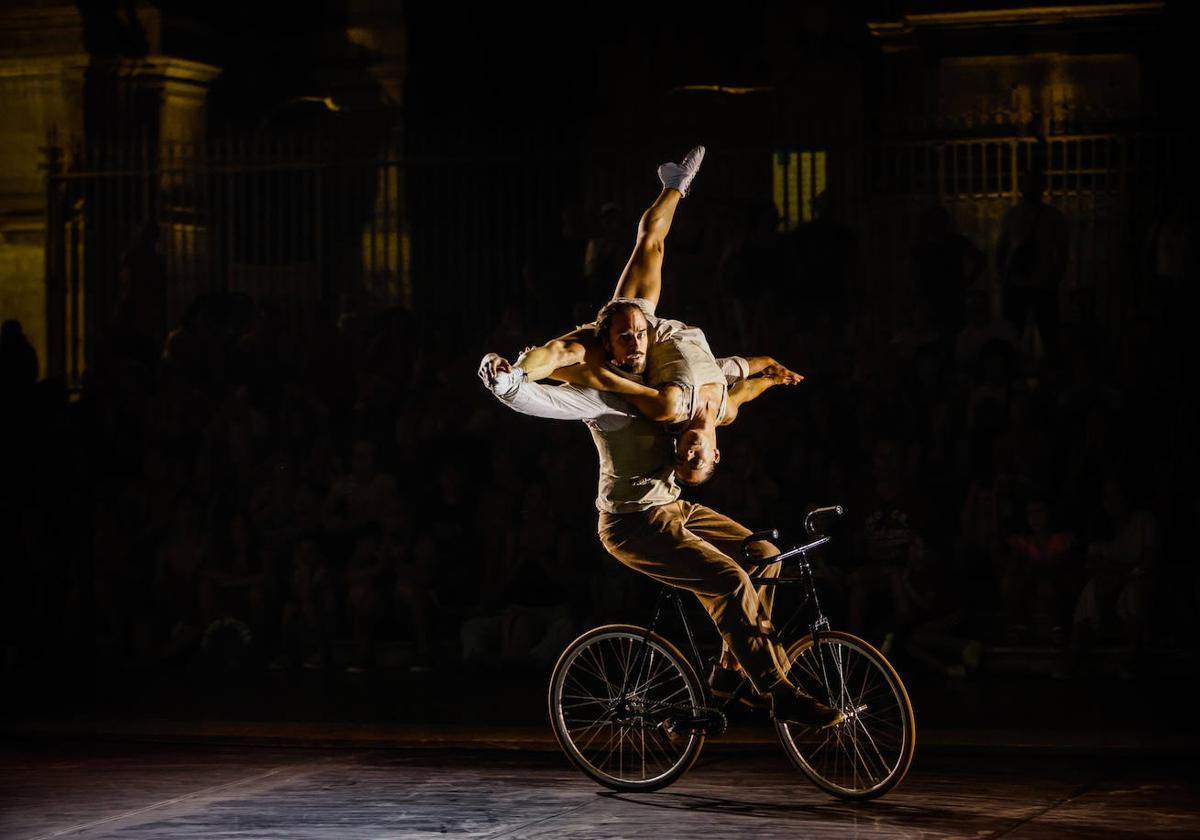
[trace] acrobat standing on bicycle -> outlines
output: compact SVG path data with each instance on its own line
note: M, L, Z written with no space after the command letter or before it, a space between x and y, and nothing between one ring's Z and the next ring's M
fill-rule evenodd
M821 727L841 723L844 714L797 690L788 678L788 657L772 632L770 587L754 587L750 574L778 575L777 548L765 540L751 543L748 559L740 550L751 530L710 508L680 499L680 476L687 484L705 481L719 460L715 429L736 417L739 408L776 384L795 385L803 378L767 357L715 359L701 330L654 314L661 287L665 240L676 208L699 170L705 149L697 147L678 164L666 163L658 169L663 190L641 218L634 250L618 282L614 298L601 311L597 322L525 353L513 364L493 352L482 359L478 374L490 391L512 410L542 418L582 420L590 429L599 456L598 531L603 545L618 561L667 585L693 592L714 622L723 640L722 665L740 668L758 694L769 699L775 720ZM543 377L569 382L561 387L539 383ZM709 680L721 679L718 668Z

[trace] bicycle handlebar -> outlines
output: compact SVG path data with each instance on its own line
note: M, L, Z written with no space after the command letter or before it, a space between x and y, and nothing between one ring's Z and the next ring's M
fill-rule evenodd
M834 505L814 509L807 514L804 521L805 530L809 535L817 536L813 523L815 517L831 514L841 516L844 512L842 505ZM779 532L776 528L753 533L744 538L741 545L743 555L749 557L748 550L751 543L763 540L775 541L779 539ZM829 539L826 535L825 540Z
M777 529L769 529L762 531L753 533L746 537L742 542L742 552L744 556L748 556L748 548L751 543L762 540L776 540L780 537Z
M808 534L816 536L816 532L813 526L812 521L814 517L828 514L841 515L845 512L841 505L833 505L814 509L807 514L805 518L804 527Z

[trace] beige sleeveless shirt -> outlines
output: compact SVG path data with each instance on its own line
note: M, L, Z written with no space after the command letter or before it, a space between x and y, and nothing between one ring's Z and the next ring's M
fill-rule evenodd
M588 422L599 459L599 474L596 504L598 510L609 513L626 513L642 511L673 502L679 498L681 490L675 479L673 438L659 424L638 416L620 428L606 428L600 423Z

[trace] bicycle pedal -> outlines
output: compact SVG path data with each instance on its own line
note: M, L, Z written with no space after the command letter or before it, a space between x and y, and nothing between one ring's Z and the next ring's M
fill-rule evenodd
M728 727L728 720L725 714L719 709L705 709L703 714L671 722L668 728L668 734L675 735L702 735L715 737L724 734Z

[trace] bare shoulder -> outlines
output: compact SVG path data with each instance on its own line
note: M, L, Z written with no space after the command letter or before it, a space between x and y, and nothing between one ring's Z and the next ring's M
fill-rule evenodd
M674 423L683 422L689 419L688 404L683 388L676 384L670 383L659 386L658 390L664 406L664 412L669 418L668 422Z

